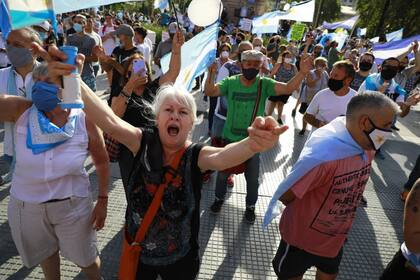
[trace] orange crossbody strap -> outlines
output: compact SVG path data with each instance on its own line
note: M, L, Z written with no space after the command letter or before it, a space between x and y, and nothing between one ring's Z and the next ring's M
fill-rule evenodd
M164 183L159 185L158 189L155 194L151 204L149 207L137 232L133 243L136 243L136 245L144 240L146 233L159 209L166 185L169 183L173 176L172 172L166 172L165 179ZM170 166L172 168L176 170L185 151L185 147L176 153L174 158Z

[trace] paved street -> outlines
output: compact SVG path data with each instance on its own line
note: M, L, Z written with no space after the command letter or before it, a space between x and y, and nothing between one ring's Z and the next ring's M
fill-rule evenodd
M279 183L297 159L306 139L297 135L301 125L301 114L291 119L290 112L295 103L295 99L291 98L285 109L285 123L290 126L289 130L282 136L278 145L262 155L259 197L256 209L257 221L251 226L243 222L243 217L246 189L244 175L236 176L234 188L229 191L229 197L218 216L209 213L209 208L214 198L214 177L203 189L201 205L201 225L200 238L202 262L198 279L277 279L270 265L280 239L278 232L278 219L270 225L268 229L263 231L261 227L262 218L271 196ZM365 194L368 201L368 208L359 208L353 228L346 244L340 271L339 279L377 279L383 269L398 249L402 241L402 227L403 205L399 198L399 194L420 151L420 107L418 106L405 118L396 124L401 130L384 145L385 160L376 159L373 164L373 169ZM110 197L106 225L104 229L98 233L98 244L102 261L103 275L105 279L116 279L122 240L120 230L124 222L125 200L123 189L117 166L113 165L113 169L109 193ZM0 186L0 279L42 279L43 275L40 268L27 269L23 267L12 240L7 219L7 206L9 199L9 186ZM200 112L197 124L191 136L194 141L207 141L207 119ZM63 259L62 264L62 279L84 279L77 267ZM93 189L96 190L96 176L91 163L87 162ZM105 83L102 76L98 78L101 90L97 93L102 96ZM196 99L200 101L199 107L201 112L204 110L201 93L196 93ZM305 274L305 279L314 279L314 269ZM6 172L6 168L2 162L0 168L1 173ZM3 140L4 130L1 130L0 140Z

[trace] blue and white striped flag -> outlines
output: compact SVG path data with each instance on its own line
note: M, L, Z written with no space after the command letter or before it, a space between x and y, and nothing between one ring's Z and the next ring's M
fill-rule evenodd
M204 30L185 43L181 49L181 69L175 84L176 85L184 86L188 91L192 90L194 79L204 73L207 69L216 59L217 39L219 28L219 24L215 23ZM169 65L171 57L171 53L161 59L162 72L165 73L169 70Z
M161 11L165 11L164 10L169 8L169 1L167 0L155 0L154 3L154 8L156 9L160 9Z
M372 52L374 54L375 58L375 62L379 64L380 63L387 58L392 57L397 57L407 51L415 40L420 41L420 34L405 39L393 41L382 44L374 44ZM414 57L412 53L407 56L410 58Z
M390 33L385 34L387 42L397 41L402 39L403 35L404 28L402 28L400 29ZM375 37L369 40L374 43L378 43L379 41L379 37Z
M9 14L9 18L12 29L17 29L32 25L37 24L49 19L55 22L55 17L53 9L53 5L52 0L6 0L8 10Z

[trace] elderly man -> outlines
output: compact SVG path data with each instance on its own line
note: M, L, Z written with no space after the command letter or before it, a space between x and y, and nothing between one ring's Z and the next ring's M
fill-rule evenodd
M37 62L30 49L32 41L42 45L42 43L36 31L30 27L16 30L10 32L6 41L6 53L12 65L11 67L0 69L0 94L4 94L22 96L30 100L32 99L31 95L33 82L32 79L32 71ZM0 179L0 184L11 181L13 171L14 143L14 125L11 123L5 123L4 150L4 157L5 161L11 164L11 169L4 179Z
M271 95L288 95L298 88L301 82L312 67L312 58L307 58L301 61L301 71L297 73L295 77L286 84L278 82L272 79L258 75L263 64L263 54L255 50L242 51L241 62L242 74L226 78L217 84L213 84L216 67L211 67L205 87L205 94L208 96L227 96L227 102L228 113L223 132L223 137L226 142L233 142L241 140L248 136L247 129L251 122L253 116L264 116L265 100ZM247 183L247 190L245 218L247 222L252 223L255 221L255 205L258 199L259 177L259 155L257 154L245 163L245 176ZM230 172L219 172L217 176L215 201L211 207L212 213L218 213L223 205L227 188L226 183Z
M336 278L341 260L344 243L350 230L360 201L370 174L373 151L378 149L391 134L391 127L394 117L399 111L398 106L391 100L382 94L376 92L371 94L361 94L352 98L347 107L346 116L337 118L327 125L315 131L306 144L298 160L288 175L279 186L269 205L264 222L265 227L279 212L279 199L286 207L281 215L280 227L281 242L272 263L275 271L279 279L301 279L306 271L313 266L317 267L316 280L332 280Z

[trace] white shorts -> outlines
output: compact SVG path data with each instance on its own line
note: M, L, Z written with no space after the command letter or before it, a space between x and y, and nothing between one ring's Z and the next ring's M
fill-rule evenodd
M25 266L29 268L37 265L58 251L60 251L61 255L70 261L81 267L87 267L94 263L98 254L96 243L96 233L91 223L93 204L91 197L82 198L78 197L72 197L67 200L43 204L27 203L10 196L8 208L8 218L11 231L14 242Z

